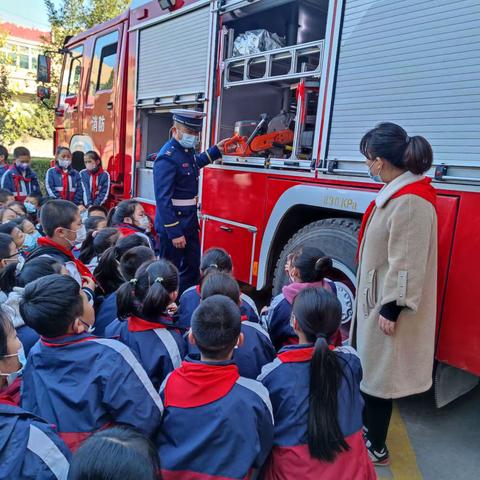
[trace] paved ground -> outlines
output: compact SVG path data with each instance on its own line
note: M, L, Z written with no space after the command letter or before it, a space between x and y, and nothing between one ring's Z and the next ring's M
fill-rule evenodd
M388 442L392 460L390 467L377 468L379 479L410 480L480 480L480 386L473 391L441 409L435 409L431 393L399 401L395 406Z

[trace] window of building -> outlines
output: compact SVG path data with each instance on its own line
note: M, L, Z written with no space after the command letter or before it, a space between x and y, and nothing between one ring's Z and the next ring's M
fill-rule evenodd
M114 31L96 39L89 84L89 103L93 103L93 98L98 91L107 91L112 89L114 81L114 74L117 56L118 38L118 31Z

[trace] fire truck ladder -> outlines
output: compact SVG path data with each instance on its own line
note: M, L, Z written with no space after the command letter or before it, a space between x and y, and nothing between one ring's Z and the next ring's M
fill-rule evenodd
M277 49L259 53L226 59L224 63L224 84L225 88L242 85L275 81L288 80L309 77L320 77L322 69L323 54L324 48L324 40L316 41ZM308 60L313 57L319 60L313 64Z

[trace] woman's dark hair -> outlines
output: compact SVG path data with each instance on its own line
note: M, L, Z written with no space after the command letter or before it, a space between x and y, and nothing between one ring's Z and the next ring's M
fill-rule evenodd
M407 170L415 174L422 174L429 170L433 162L433 152L430 143L422 136L415 136L409 137L404 129L398 125L390 122L387 122L379 124L374 128L365 134L360 143L360 152L371 161L378 157L386 160L396 167L403 170Z
M91 158L95 161L97 162L101 162L101 158L97 152L92 150L85 152L85 156L89 156Z
M72 458L67 480L161 480L159 457L156 448L149 439L137 431L130 428L117 426L113 428L99 431L94 434L85 441Z
M135 278L124 283L117 291L117 308L119 317L124 318L131 316L138 316L147 320L156 321L159 317L167 314L167 308L171 303L170 294L178 290L179 284L179 276L177 268L169 261L163 259L161 260L145 263L136 271Z
M108 249L116 244L120 236L120 232L114 228L105 228L99 231L92 229L88 230L87 221L85 221L85 226L87 229L87 234L81 248L79 258L83 263L88 264L96 255L100 255ZM105 219L101 217L89 217L89 219L100 219L96 222L98 226L99 221L105 221ZM95 222L89 222L89 226L95 225Z
M136 208L140 203L136 200L130 199L132 200L125 200L121 202L115 207L111 209L108 215L108 226L114 226L122 224L124 222L124 218L133 218L134 213Z
M310 366L310 385L308 427L308 445L311 456L322 461L333 462L338 454L349 449L338 422L338 402L337 397L342 379L342 369L336 354L330 350L328 341L340 326L342 310L339 300L331 293L321 288L307 288L298 294L294 301L292 312L301 330L309 342L314 343L314 351Z
M238 283L231 275L223 272L215 272L204 277L201 289L201 299L202 301L214 295L223 295L228 297L233 300L237 304L239 304L241 293Z
M230 256L224 249L215 247L208 250L202 256L200 268L202 277L214 272L222 272L231 273L233 269L232 261Z
M122 275L119 268L119 261L123 254L132 248L139 246L150 246L147 238L141 235L134 234L119 239L115 245L105 250L99 259L99 262L94 271L94 275L105 294L113 293L120 287L125 280ZM102 229L103 232L108 229Z
M132 248L123 254L120 260L120 271L124 279L128 281L135 277L135 274L141 265L146 262L153 261L156 259L154 251L151 248L143 246L140 246Z
M58 274L52 274L38 279L26 285L20 305L20 313L26 325L32 328L40 335L48 337L57 337L65 334L74 320L83 314L83 300L80 294L80 286L72 277Z
M300 278L303 283L320 282L332 272L333 268L332 258L324 256L323 252L319 248L305 246L294 252L291 258L291 265L298 270Z
M8 348L7 343L9 334L11 333L14 327L10 319L5 311L0 308L0 357L3 357L4 355L8 355Z

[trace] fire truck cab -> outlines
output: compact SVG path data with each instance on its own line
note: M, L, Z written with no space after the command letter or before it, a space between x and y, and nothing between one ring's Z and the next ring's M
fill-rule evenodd
M438 191L439 243L437 358L436 382L437 402L440 406L476 385L480 371L480 305L476 303L480 288L474 278L480 267L477 245L480 234L480 114L478 90L480 79L480 5L476 2L390 0L175 0L147 1L137 0L132 8L119 17L80 34L67 41L56 114L56 145L69 145L81 161L82 151L97 149L112 177L112 199L137 197L153 212L154 202L151 154L157 152L169 137L172 107L191 108L207 113L201 144L205 148L222 138L236 136L222 161L203 170L200 216L202 247L222 246L232 254L237 279L258 289L278 292L286 280L283 268L288 254L301 244L315 244L334 259L346 328L351 317L355 290L355 242L362 215L380 187L367 179L365 163L357 147L363 134L381 120L399 123L412 135L421 134L433 144L435 162L430 174Z

